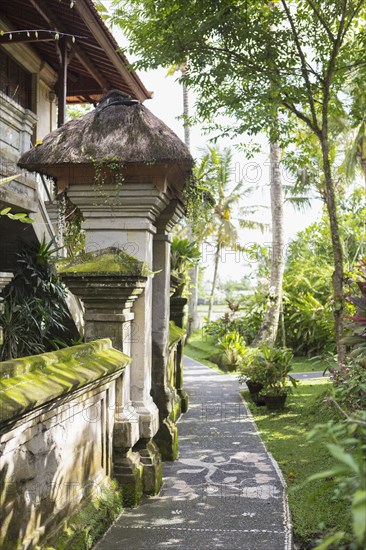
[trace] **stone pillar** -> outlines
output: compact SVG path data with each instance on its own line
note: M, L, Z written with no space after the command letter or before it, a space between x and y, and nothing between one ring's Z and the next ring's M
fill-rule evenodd
M153 254L154 258L153 267L155 274L153 282L153 323L152 327L153 345L153 360L152 392L153 398L159 409L160 425L159 430L154 439L157 443L163 458L167 460L175 460L178 455L178 430L174 421L180 414L180 399L174 387L169 383L168 376L169 346L170 288L170 246L171 242L170 233L174 226L184 213L182 205L177 201L172 201L157 221L157 232L154 236Z
M83 228L86 233L86 251L103 249L107 247L116 247L142 261L151 269L153 265L153 236L156 232L155 221L169 203L169 198L165 183L150 177L148 181L124 182L117 189L116 184L104 183L101 197L98 190L93 184L87 188L81 184L72 184L68 190L68 195L73 203L81 208L84 218ZM159 411L151 396L152 360L152 275L146 281L145 289L133 306L134 319L132 324L131 353L130 401L138 416L140 439L150 444L143 447L151 459L150 470L155 468L155 482L151 483L152 475L147 476L149 459L145 456L144 478L143 482L145 492L153 492L157 484L156 479L161 479L161 465L157 459L158 453L151 440L159 429ZM140 443L138 450L143 455Z
M1 296L1 294L4 288L10 283L13 278L13 273L9 272L0 272L0 312L3 312L3 305L2 303L3 299ZM1 326L0 327L0 345L4 344L3 343L3 330Z
M189 401L188 395L183 386L183 343L179 342L177 346L176 363L176 388L181 400L181 410L184 414L188 409ZM179 296L173 295L170 300L170 318L179 328L183 328L184 308L187 302L186 298Z
M85 337L87 341L107 337L111 338L114 347L122 351L127 355L131 355L131 344L133 337L132 324L134 317L132 310L133 304L143 292L147 281L147 277L139 276L125 276L118 273L96 273L63 272L61 267L60 272L63 281L74 294L83 301L85 309ZM113 475L119 482L122 488L123 505L127 507L137 505L141 498L144 488L143 480L147 475L140 453L132 449L140 441L139 416L131 401L130 391L131 383L131 369L130 365L125 368L124 377L116 381L115 421L113 439ZM110 250L106 249L105 253L110 255Z

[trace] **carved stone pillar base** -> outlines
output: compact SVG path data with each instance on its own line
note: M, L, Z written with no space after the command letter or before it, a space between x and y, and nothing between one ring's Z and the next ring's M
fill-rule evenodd
M138 451L141 458L141 462L143 465L143 475L142 473L143 491L145 495L156 495L159 491L162 485L162 462L160 453L157 445L152 439L146 440L141 439L134 448L134 451Z
M179 452L178 441L178 429L175 423L169 418L167 418L162 421L158 432L154 438L154 440L156 443L162 456L163 460L172 461L177 460Z
M123 450L115 447L113 455L113 476L117 481L120 486L122 494L122 503L124 507L133 507L138 505L143 495L143 477L144 467L139 452L135 452L130 449L128 450Z

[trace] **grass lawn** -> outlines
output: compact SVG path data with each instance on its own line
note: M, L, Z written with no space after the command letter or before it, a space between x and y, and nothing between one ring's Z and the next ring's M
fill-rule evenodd
M296 373L321 371L322 372L328 367L328 363L326 361L317 359L310 359L303 357L294 357L292 364L292 372Z
M213 363L210 359L211 355L214 353L215 345L215 341L209 336L204 333L203 330L199 330L192 333L188 341L184 347L184 353L189 357L219 372L223 372L219 368L217 364Z
M268 413L266 407L258 407L251 401L249 392L242 392L251 410L257 425L268 448L280 466L288 486L289 503L294 527L294 533L297 544L296 548L307 550L316 546L315 542L324 534L332 530L346 530L351 521L350 514L344 502L334 498L332 480L321 480L305 483L308 477L315 473L331 468L334 464L334 460L327 451L325 444L319 441L308 441L307 436L315 424L324 423L335 417L337 413L322 401L330 386L329 379L304 380L294 391L294 394L288 397L288 403L283 412ZM216 364L209 360L215 349L215 340L200 331L195 331L184 348L186 355L220 372ZM294 358L293 372L303 372L322 371L327 366L325 362L315 362L305 358Z
M208 335L206 335L203 329L193 332L184 348L185 355L221 372L217 365L209 360L215 350L215 340ZM312 372L325 370L327 366L327 362L318 360L314 361L303 357L298 357L293 359L292 368L292 373Z
M325 422L334 417L335 413L330 407L322 403L324 395L331 384L326 380L315 379L302 382L293 395L288 398L288 405L283 412L268 413L265 407L257 407L251 400L248 392L242 392L248 404L268 449L273 455L280 467L288 485L288 492L289 502L294 528L294 535L300 549L314 548L313 542L320 534L330 530L346 530L351 521L349 513L342 501L334 499L331 480L319 480L309 483L305 483L306 479L313 474L332 467L334 463L325 446L322 442L308 442L307 435L315 424Z

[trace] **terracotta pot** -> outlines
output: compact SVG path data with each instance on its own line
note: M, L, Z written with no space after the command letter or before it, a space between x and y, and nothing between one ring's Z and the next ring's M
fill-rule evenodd
M283 409L286 401L287 395L279 395L277 396L264 396L265 403L268 409L271 410L278 410Z

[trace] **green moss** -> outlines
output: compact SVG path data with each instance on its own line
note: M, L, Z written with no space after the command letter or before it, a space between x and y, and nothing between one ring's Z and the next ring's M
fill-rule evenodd
M56 269L61 275L64 273L118 273L127 276L137 276L146 277L151 273L145 264L121 250L111 247L95 252L84 253L74 258L68 258L60 260L56 263Z
M179 418L181 415L181 400L179 396L177 394L175 401L173 408L173 409L169 415L169 418L174 422L176 422Z
M141 466L135 468L133 473L134 479L133 481L120 485L120 487L122 498L122 502L124 507L129 508L136 507L140 502L143 495L143 482L142 478L143 472L143 465L139 465Z
M131 362L130 358L113 348L109 339L106 339L36 356L27 357L0 363L0 422L8 420L56 398L82 387L92 382L126 367Z
M168 461L173 461L177 459L179 454L178 427L168 419L161 424L158 432L154 438L154 440L158 447L163 460Z
M123 508L122 501L122 495L117 483L109 480L98 487L98 497L93 497L88 504L83 506L81 510L69 518L65 524L62 533L56 536L54 541L50 540L45 550L87 550L91 549L121 512ZM40 550L42 547L36 547Z
M185 329L180 328L172 321L170 321L169 326L169 346L170 346L179 341L183 339L186 333Z

